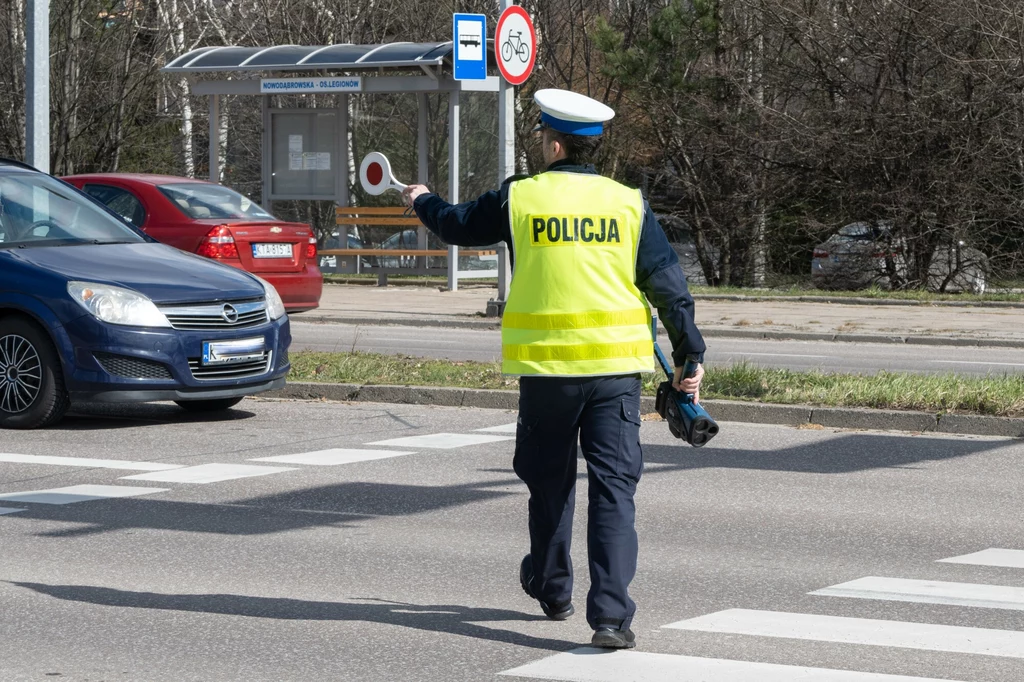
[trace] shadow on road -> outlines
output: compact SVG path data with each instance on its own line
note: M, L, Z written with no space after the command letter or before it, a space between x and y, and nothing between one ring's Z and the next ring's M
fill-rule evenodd
M232 535L262 535L309 528L363 526L379 517L414 516L513 496L525 498L526 490L508 467L477 470L510 475L502 479L443 485L414 485L373 482L348 482L291 490L220 503L177 502L151 498L127 498L62 505L25 504L26 510L10 518L66 522L74 525L42 532L41 537L73 537L127 529L165 530ZM688 446L645 445L645 463L660 465L645 472L645 478L698 469L737 469L820 474L847 474L886 468L906 468L925 463L961 458L1016 445L1016 441L895 436L857 433L778 450L759 451L710 447L695 449ZM831 488L824 484L819 494L832 495ZM586 476L585 465L580 461L580 479Z
M349 621L395 625L413 629L475 638L543 650L565 651L578 647L578 643L554 639L541 638L478 624L489 622L547 620L542 616L507 610L469 607L458 605L421 605L370 599L353 602L330 602L224 594L168 594L130 591L91 586L55 585L21 582L9 582L14 585L62 600L114 607L177 611L285 620L330 621Z
M170 424L215 423L248 420L257 414L237 407L222 411L205 413L189 412L171 403L115 404L93 403L75 404L72 409L62 421L48 430L59 431L106 430L124 428L136 428L148 426L161 426Z
M517 479L439 486L354 482L313 487L244 499L228 504L212 504L167 501L149 498L127 498L62 505L30 504L24 512L18 514L19 518L71 522L74 527L40 533L40 537L76 537L111 531L138 528L233 535L261 535L315 527L352 527L355 523L379 517L413 515L457 507L516 494L510 491L494 489L519 483Z
M851 473L875 469L906 467L923 463L961 458L997 449L1019 445L1019 441L995 440L973 440L939 437L853 433L840 435L827 440L779 450L752 450L717 448L712 445L702 448L693 448L684 444L678 446L648 445L643 446L645 463L671 465L659 470L664 471L709 468L726 468L805 473L832 474Z

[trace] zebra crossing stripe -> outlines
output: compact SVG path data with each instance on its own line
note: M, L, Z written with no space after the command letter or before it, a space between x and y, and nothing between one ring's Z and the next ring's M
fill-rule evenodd
M481 432L499 433L508 434L515 434L517 431L517 422L498 426L476 429L476 431Z
M877 646L1016 658L1024 658L1024 632L919 623L742 609L731 609L662 626L671 629Z
M936 679L818 668L640 652L611 652L590 648L581 648L549 657L499 674L506 676L573 682L705 682L714 681L743 682L941 682Z
M252 459L251 461L306 465L313 466L333 466L417 454L413 451L378 450L358 449L332 449L326 450L286 455L272 456Z
M294 470L294 468L262 466L239 464L210 463L161 472L141 474L121 477L122 480L130 480L162 482L207 484L257 476L264 476Z
M16 508L4 507L0 507L0 515L4 515L17 513L25 511L24 509Z
M165 492L169 489L100 485L77 485L60 488L42 490L17 492L0 495L0 500L16 502L61 505L87 501L130 497Z
M875 577L866 577L860 579L822 589L809 593L813 595L892 601L949 605L1012 610L1024 610L1024 588L1007 586Z
M0 462L43 465L70 466L74 467L116 469L135 471L161 471L181 468L185 465L177 465L149 462L71 457L0 453Z
M939 562L985 566L1016 568L1024 568L1024 550L1019 550L996 548L990 548L975 553L938 560Z
M389 446L415 448L446 449L504 441L513 440L513 436L480 433L470 434L442 433L436 433L427 435L403 437L372 442L365 445L378 446Z

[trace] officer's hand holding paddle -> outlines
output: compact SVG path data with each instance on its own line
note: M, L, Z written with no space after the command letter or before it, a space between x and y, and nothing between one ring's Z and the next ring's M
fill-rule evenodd
M406 187L402 192L403 198L408 206L413 206L416 198L423 194L431 193L430 191L425 185L417 184L413 184Z

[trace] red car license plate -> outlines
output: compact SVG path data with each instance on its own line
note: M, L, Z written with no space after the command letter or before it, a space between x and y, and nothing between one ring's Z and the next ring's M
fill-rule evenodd
M253 253L253 258L292 258L292 244L270 243L258 243L252 245Z

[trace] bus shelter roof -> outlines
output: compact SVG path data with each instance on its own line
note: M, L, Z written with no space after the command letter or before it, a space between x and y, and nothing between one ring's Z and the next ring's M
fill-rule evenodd
M161 70L165 72L180 73L263 71L302 71L331 69L344 70L395 68L439 67L452 61L453 43L449 41L426 43L401 42L373 45L341 44L321 46L283 45L268 47L211 46L196 48L174 59Z

